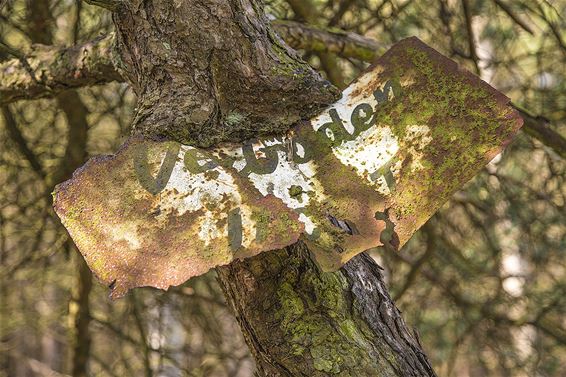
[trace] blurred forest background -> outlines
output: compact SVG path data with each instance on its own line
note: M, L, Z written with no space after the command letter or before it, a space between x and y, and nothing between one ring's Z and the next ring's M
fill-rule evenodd
M113 153L128 134L136 99L126 84L114 83L63 92L54 98L0 104L0 376L252 376L254 364L212 272L166 292L139 288L115 303L108 299L108 289L95 281L51 208L51 193L55 184L65 179L90 156ZM397 255L378 249L372 254L385 270L390 290L409 325L418 329L419 338L440 376L566 376L566 151L554 142L542 142L523 130L511 145L437 213ZM269 0L265 6L273 19L298 21L326 29L342 29L372 38L383 48L412 34L482 77L554 131L566 137L566 0ZM34 44L70 46L113 32L110 12L77 0L9 0L0 11L0 62L20 57ZM349 58L305 49L300 53L340 88L358 75L372 57Z

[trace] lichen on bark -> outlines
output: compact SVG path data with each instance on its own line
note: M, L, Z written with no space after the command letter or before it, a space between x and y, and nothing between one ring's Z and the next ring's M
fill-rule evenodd
M386 292L379 269L365 254L357 256L341 270L330 273L322 273L318 266L310 259L308 250L303 243L245 260L218 269L220 281L242 327L249 343L262 346L252 348L261 374L268 376L388 376L411 375L409 371L413 368L414 375L434 375L425 359L419 360L420 355L415 350L418 346L411 336ZM379 325L373 325L368 316L379 317ZM363 285L372 287L371 292L360 290Z

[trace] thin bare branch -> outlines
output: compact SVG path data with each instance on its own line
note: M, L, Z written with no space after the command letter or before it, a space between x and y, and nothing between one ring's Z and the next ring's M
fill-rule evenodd
M471 60L473 61L476 72L478 75L480 74L479 57L477 53L477 48L476 50L474 31L473 33L472 16L470 6L468 0L462 0L462 5L465 18L467 33L467 39L469 48L469 52Z
M20 152L26 159L35 173L42 179L46 177L46 173L34 152L29 147L27 142L19 129L16 121L7 105L5 105L0 109L4 119L4 123L10 138L15 144Z
M28 61L25 55L21 52L5 43L4 41L0 40L0 51L2 51L9 55L10 55L16 58L29 76L32 81L37 83L37 78L36 80L35 74Z
M549 122L546 118L539 116L535 116L531 114L526 110L517 105L512 104L520 113L524 120L524 124L523 128L526 133L540 141L541 143L550 148L562 158L566 159L566 139L558 133L549 127Z

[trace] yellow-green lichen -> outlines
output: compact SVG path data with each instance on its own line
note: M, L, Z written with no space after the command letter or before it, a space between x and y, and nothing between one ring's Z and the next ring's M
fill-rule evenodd
M367 325L353 319L356 315L347 299L348 284L345 278L340 272L330 273L318 273L312 270L300 272L292 267L295 261L292 257L288 262L290 266L281 276L281 281L277 290L279 309L276 313L276 318L293 355L311 359L313 369L318 372L314 376L339 375L352 372L359 376L367 376L369 371L377 367L377 360L372 360L366 353L370 347L368 337L371 338L371 331L362 329Z
M425 125L429 127L431 140L417 162L425 169L408 169L406 165L400 176L400 189L394 193L397 214L405 217L415 215L423 220L428 218L438 203L468 180L483 164L487 153L502 142L498 137L499 128L505 124L502 107L497 101L494 94L477 79L442 65L428 52L414 48L407 48L408 63L400 60L388 74L400 77L400 82L406 82L403 96L385 104L378 109L377 122L390 127L402 146L401 150L405 152L404 160L416 158L406 153L413 146L407 136L408 127L414 125Z

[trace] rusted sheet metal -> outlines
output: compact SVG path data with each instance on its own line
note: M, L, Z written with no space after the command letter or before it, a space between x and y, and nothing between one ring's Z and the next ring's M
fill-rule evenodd
M474 175L506 145L522 123L518 115L509 105L509 98L413 37L398 43L343 92L343 97L310 122L302 123L285 135L246 142L242 145L227 144L211 149L199 149L169 141L156 141L132 138L113 156L93 158L68 181L58 186L55 195L55 209L93 271L102 281L113 288L112 295L117 298L133 287L152 286L164 289L171 285L177 285L218 265L304 240L314 252L324 270L336 269L359 252L387 243L397 250L458 189Z

